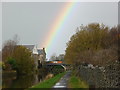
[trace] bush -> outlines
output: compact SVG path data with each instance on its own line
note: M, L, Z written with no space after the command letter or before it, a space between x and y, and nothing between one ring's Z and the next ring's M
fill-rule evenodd
M8 57L8 64L10 64L13 70L16 70L18 68L17 65L16 60L14 58L10 57Z

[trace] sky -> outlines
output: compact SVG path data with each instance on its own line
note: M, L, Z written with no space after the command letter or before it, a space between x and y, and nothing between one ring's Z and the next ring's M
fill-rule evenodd
M64 24L60 25L59 32L55 33L54 38L55 39L50 41L51 44L46 46L45 43L48 38L49 40L49 37L48 37L50 33L52 28L51 27L55 24L59 16L63 14L62 11L66 6L70 2L3 2L2 5L2 40L3 44L6 40L13 38L16 33L19 36L20 40L19 44L32 44L37 45L37 47L41 48L49 46L49 50L47 50L47 58L50 58L51 55L56 54L56 55L63 54L65 53L66 45L72 35L75 34L76 28L80 26L81 24L86 25L90 23L94 23L94 22L98 23L102 23L110 27L114 26L118 24L118 3L116 2L77 2L73 5L71 10L70 10L69 14L66 14L66 18L65 19L62 23Z

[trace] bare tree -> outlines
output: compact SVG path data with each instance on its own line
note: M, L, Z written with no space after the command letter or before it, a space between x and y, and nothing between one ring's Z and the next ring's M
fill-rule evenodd
M13 54L14 49L15 47L18 43L19 42L18 35L15 35L11 41L11 39L6 41L5 42L2 49L2 59L3 61L7 59L7 57L14 55Z

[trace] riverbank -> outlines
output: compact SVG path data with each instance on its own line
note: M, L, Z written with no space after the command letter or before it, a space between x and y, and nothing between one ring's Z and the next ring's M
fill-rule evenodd
M37 84L38 85L35 85L30 88L29 89L29 90L33 90L35 88L52 88L60 79L63 75L65 75L66 72L64 72L59 74L58 74L52 78L49 79Z
M2 70L2 72L1 72L3 77L6 77L10 76L8 77L15 76L17 75L17 73L15 70L11 70L7 71Z
M68 82L68 88L89 88L89 87L86 82L85 82L78 77L73 74L71 74L71 76Z

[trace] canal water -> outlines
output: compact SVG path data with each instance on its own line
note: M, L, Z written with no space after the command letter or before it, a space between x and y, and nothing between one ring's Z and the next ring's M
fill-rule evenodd
M46 76L48 75L43 72L41 73L30 75L24 75L18 76L14 75L10 75L6 76L8 75L3 75L2 78L2 88L28 88L40 82L44 81Z
M48 67L45 69L41 69L37 72L39 73L34 74L30 75L32 74L28 75L21 75L17 76L14 72L12 73L4 73L4 75L2 75L2 88L27 88L32 87L32 86L37 84L38 83L42 82L42 81L46 80L47 77L51 74L54 76L59 73L64 71L64 68L60 66L58 66L50 67L52 66Z

